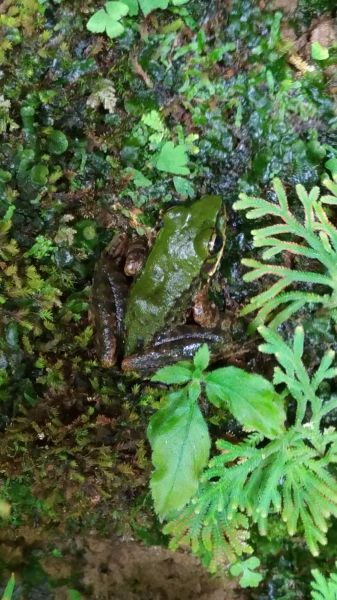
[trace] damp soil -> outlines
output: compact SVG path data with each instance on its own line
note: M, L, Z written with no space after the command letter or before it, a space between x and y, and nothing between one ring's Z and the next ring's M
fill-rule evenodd
M11 567L19 573L14 600L69 600L69 589L73 586L80 590L82 600L248 600L249 594L239 588L237 581L231 578L211 576L190 553L181 550L173 552L159 545L148 546L136 540L119 538L114 536L105 539L101 536L89 534L85 537L77 535L71 540L59 542L66 560L60 555L48 555L48 544L40 545L35 542L35 549L26 547L26 553L5 544L1 545L2 556L6 553L11 562ZM39 559L40 574L35 573L31 558L34 553ZM27 579L21 579L28 567L30 571L31 585L27 584ZM67 585L62 585L62 581L67 581Z
M226 579L212 578L200 565L198 561L188 553L180 552L174 553L160 546L147 547L134 541L110 541L94 538L88 538L84 555L84 577L83 582L91 591L90 597L94 600L213 600L243 600L248 597L242 591L238 590L237 581Z

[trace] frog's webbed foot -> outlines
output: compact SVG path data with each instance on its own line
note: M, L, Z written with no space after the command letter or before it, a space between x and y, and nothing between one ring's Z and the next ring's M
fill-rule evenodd
M148 247L146 242L143 238L138 238L131 241L128 247L125 258L124 271L125 275L134 277L139 274L143 267L146 260L147 255L148 251Z
M129 238L126 233L116 233L103 252L101 259L107 265L114 269L118 266L120 270L124 270L125 276L134 277L139 274L145 262L148 251L148 246L146 240L139 237Z
M174 363L180 360L190 360L201 345L205 343L209 346L211 357L211 361L215 361L222 357L230 356L233 352L233 345L229 333L220 329L205 329L198 326L192 326L186 325L177 328L172 331L164 333L156 338L150 348L144 350L141 354L137 354L124 358L122 365L123 370L136 372L143 376L147 376L153 373L158 369L166 365Z

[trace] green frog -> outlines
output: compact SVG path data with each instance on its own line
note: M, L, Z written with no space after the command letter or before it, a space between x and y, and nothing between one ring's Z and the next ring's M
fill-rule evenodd
M144 375L153 372L163 365L191 357L202 343L208 343L215 356L219 356L229 339L220 328L204 328L199 325L183 325L188 310L191 306L193 296L215 272L224 248L225 216L220 196L208 195L188 205L179 205L168 210L164 216L162 227L144 264L144 248L140 243L127 251L123 273L120 268L121 258L125 253L115 242L113 251L104 251L96 266L93 284L93 305L98 349L103 366L110 367L120 360L123 371L134 371ZM128 283L131 274L135 273L140 272L130 287Z

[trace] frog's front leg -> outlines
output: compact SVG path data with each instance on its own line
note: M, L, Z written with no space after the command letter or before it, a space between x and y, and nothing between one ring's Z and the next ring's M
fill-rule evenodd
M126 276L120 270L116 265L110 256L102 255L95 268L93 283L92 300L97 352L101 365L107 368L114 366L123 353L124 325L124 320L126 300L128 292L128 285Z
M218 308L210 299L208 293L210 285L206 284L196 292L193 298L192 305L192 310L193 318L194 322L204 328L210 328L218 326L220 323L220 312Z

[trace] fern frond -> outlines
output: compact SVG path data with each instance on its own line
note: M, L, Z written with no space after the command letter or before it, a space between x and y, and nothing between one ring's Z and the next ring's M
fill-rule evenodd
M275 278L278 280L261 293L252 298L249 303L242 311L243 315L258 311L252 327L257 328L259 324L268 323L275 328L301 309L307 304L320 304L331 313L336 308L337 286L337 229L329 219L324 209L324 203L337 204L337 183L329 181L323 183L336 193L336 198L324 196L319 200L319 188L315 187L308 193L302 185L296 185L296 191L302 210L302 217L298 218L290 209L284 188L280 180L276 178L273 182L277 202L271 202L242 194L233 207L237 210L245 210L247 218L252 219L265 217L277 219L278 223L252 230L254 248L265 248L261 255L261 260L243 259L242 263L251 269L244 276L245 281L253 281L267 277ZM269 261L285 253L299 257L299 260L315 261L311 268L303 269L294 269ZM320 262L320 270L316 271L316 264ZM321 285L326 292L320 291Z
M250 552L248 527L250 523L256 524L261 535L266 535L270 515L280 515L290 535L302 534L312 554L317 555L321 545L327 544L327 533L331 516L337 517L337 478L330 465L337 463L337 431L332 427L324 428L323 417L337 408L337 396L327 400L320 396L321 383L337 376L337 370L334 364L335 354L331 349L326 353L313 373L308 371L305 365L305 340L303 327L296 327L292 342L285 341L277 331L265 326L259 326L259 332L264 340L258 349L265 353L274 355L278 364L274 371L274 384L283 388L279 393L283 399L290 395L297 404L294 424L287 428L283 428L278 435L269 441L260 433L251 433L245 440L235 444L227 440L217 440L218 454L212 458L202 476L196 497L174 518L166 526L164 531L172 536L172 548L188 543L209 569L214 570L234 561L243 553ZM317 189L308 196L308 206L316 201ZM311 228L313 224L307 207L306 219ZM282 196L283 209L287 200ZM305 191L299 192L303 198Z
M203 499L203 488L201 488L199 495L194 502L189 504L176 518L171 520L165 527L163 532L171 536L170 548L175 549L179 546L189 544L193 552L198 555L209 570L214 572L228 566L243 554L252 552L252 547L248 544L249 534L248 527L249 523L247 517L238 511L233 519L229 520L224 512L218 510L217 501L205 503Z
M291 394L297 402L296 419L296 425L299 426L302 424L308 408L310 408L312 415L312 423L317 434L322 417L332 410L337 402L333 399L325 403L317 394L318 389L323 380L335 377L337 372L336 368L331 367L334 356L334 352L330 350L324 355L316 372L310 377L302 360L303 342L303 328L298 326L295 330L293 348L291 349L284 341L279 334L264 326L260 326L259 332L266 342L258 347L263 352L272 353L276 356L279 366L274 369L274 382L276 385L285 384Z
M311 600L337 600L337 572L332 572L328 578L326 578L321 574L319 570L315 569L311 571L314 579L311 583Z
M240 462L226 469L224 464L222 471L218 460L218 472L213 469L208 474L213 477L217 474L219 480L214 486L218 488L218 494L222 486L225 491L227 499L240 478L240 510L247 513L259 527L261 535L266 533L268 516L274 512L278 512L286 523L290 535L294 534L302 523L306 541L312 553L316 555L319 549L319 544L325 544L329 517L337 515L337 482L315 450L299 439L295 430L289 430L287 439L277 442L272 442L261 449L256 449L260 461L254 460L254 464L246 468L246 480L242 481L242 466ZM230 519L234 514L229 505L227 513ZM223 485L226 479L227 485Z

